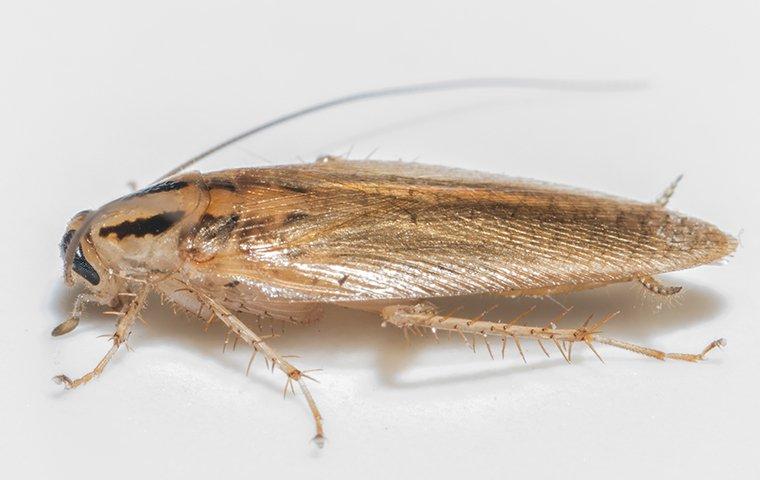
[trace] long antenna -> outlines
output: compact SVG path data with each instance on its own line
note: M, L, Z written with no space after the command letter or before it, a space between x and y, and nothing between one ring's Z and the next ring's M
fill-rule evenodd
M584 81L498 77L494 78L475 78L444 81L392 87L361 92L328 100L281 116L261 124L232 137L212 147L189 159L162 176L157 181L162 180L182 171L209 156L231 145L261 132L303 116L346 104L382 97L397 96L448 90L483 88L517 88L564 91L595 92L627 91L645 88L647 83L637 81Z

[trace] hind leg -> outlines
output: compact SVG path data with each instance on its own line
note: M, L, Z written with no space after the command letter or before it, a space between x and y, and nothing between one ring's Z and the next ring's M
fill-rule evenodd
M502 342L502 356L508 339L513 339L520 353L524 357L520 340L536 340L543 349L543 341L552 342L569 363L571 359L572 345L579 342L584 343L601 359L593 344L603 344L627 350L661 360L670 359L694 362L704 360L707 353L716 347L725 346L726 342L722 339L711 342L699 353L692 354L680 353L670 353L602 336L599 334L601 327L611 319L615 314L608 315L596 324L589 326L590 317L581 327L573 329L557 329L555 323L563 318L567 311L551 321L544 327L531 327L518 324L532 309L506 323L485 321L478 317L470 319L439 315L429 304L420 304L413 306L394 306L383 308L381 314L385 322L403 329L412 329L425 328L434 332L447 331L484 337L499 337ZM491 353L490 346L486 344Z

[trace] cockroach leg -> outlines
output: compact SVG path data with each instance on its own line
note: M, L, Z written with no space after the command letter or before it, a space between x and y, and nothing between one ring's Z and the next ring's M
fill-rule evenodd
M262 337L258 335L247 326L228 309L207 295L199 294L198 296L209 309L235 334L243 341L253 348L255 352L261 352L267 362L271 362L272 368L277 367L286 374L288 383L297 382L309 406L315 422L316 430L314 441L319 447L323 446L325 437L323 427L323 420L315 401L305 383L305 379L310 378L295 367L266 343Z
M595 335L588 341L590 341L617 347L647 356L661 360L672 359L693 362L697 362L705 359L707 353L717 347L724 347L728 344L724 337L710 342L699 354L668 353L647 347L641 346L618 340Z
M679 175L662 193L656 200L655 204L662 208L666 207L667 204L674 193L676 188L683 177L683 175Z
M119 348L127 339L131 331L131 328L136 320L140 312L145 305L145 300L150 290L150 286L144 285L131 302L122 308L123 315L118 316L115 331L111 337L112 345L109 350L92 371L91 371L79 378L73 380L65 375L58 375L52 379L57 382L65 385L67 389L75 388L88 382L100 375Z
M421 327L465 333L495 336L505 339L510 337L514 340L522 354L519 339L548 340L555 344L564 358L569 362L571 355L561 345L566 342L571 346L574 342L583 342L601 359L594 347L594 343L609 345L661 360L672 359L693 362L704 360L707 353L717 347L722 347L726 345L725 339L718 339L707 345L701 352L696 354L670 353L609 338L599 335L600 330L617 312L607 316L592 326L588 326L588 320L583 326L573 329L562 329L550 327L533 327L516 324L515 322L503 323L452 317L448 316L432 315L415 306L390 306L382 309L383 324L392 324L400 328Z
M93 295L84 293L77 296L73 307L71 316L62 322L52 330L51 335L54 336L61 336L74 330L78 326L83 309L87 303L96 301L98 299Z
M668 296L676 294L680 292L683 287L679 286L668 286L664 285L657 280L651 276L645 276L637 278L640 283L649 291L658 295Z

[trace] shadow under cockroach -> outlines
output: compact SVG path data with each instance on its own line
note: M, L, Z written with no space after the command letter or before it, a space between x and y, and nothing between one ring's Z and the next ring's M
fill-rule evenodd
M661 335L686 329L715 318L724 308L723 298L710 288L686 283L678 298L654 296L635 285L614 285L600 289L563 295L553 299L545 298L500 298L477 296L446 299L437 303L444 312L462 306L461 314L474 317L481 313L483 305L499 305L485 317L490 320L508 318L535 306L534 315L525 317L526 323L540 326L540 320L556 315L564 307L572 307L573 313L565 318L569 326L578 323L588 315L620 311L620 315L604 329L611 335L646 342ZM373 352L377 355L378 376L390 388L411 388L422 385L459 383L524 371L522 359L512 347L504 360L497 351L494 360L505 367L498 370L443 377L411 383L398 381L398 375L414 365L416 356L421 349L439 348L431 334L406 340L400 331L382 328L376 316L369 313L352 311L337 307L327 310L323 319L312 325L294 325L278 321L261 324L252 318L246 322L254 328L262 327L261 333L274 331L280 336L273 341L280 350L300 352L305 362L316 368L346 367L339 357L352 351ZM133 343L136 350L141 346L174 344L182 348L195 349L227 367L244 372L246 365L240 357L231 358L223 349L227 330L217 323L206 329L203 322L186 314L174 312L156 297L150 303L143 315L147 326ZM84 317L78 335L100 336L110 331L112 319L91 311ZM543 368L561 368L567 363L555 351L554 361L549 361L537 345L528 342L525 355L530 363ZM71 290L57 287L52 300L52 315L58 318L66 316L75 296ZM468 347L457 337L441 336L443 347L463 349ZM591 352L583 352L573 358L573 363L596 359ZM475 353L479 356L489 356L482 342ZM269 382L257 382L279 391L280 384L273 385Z

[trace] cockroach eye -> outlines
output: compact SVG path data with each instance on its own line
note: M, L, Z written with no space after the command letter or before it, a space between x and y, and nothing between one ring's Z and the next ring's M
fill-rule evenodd
M93 266L87 261L80 244L75 255L72 267L73 271L79 275L94 286L98 285L100 282L100 276ZM72 238L77 231L73 229L69 229L64 235L60 244L61 254L64 258Z

